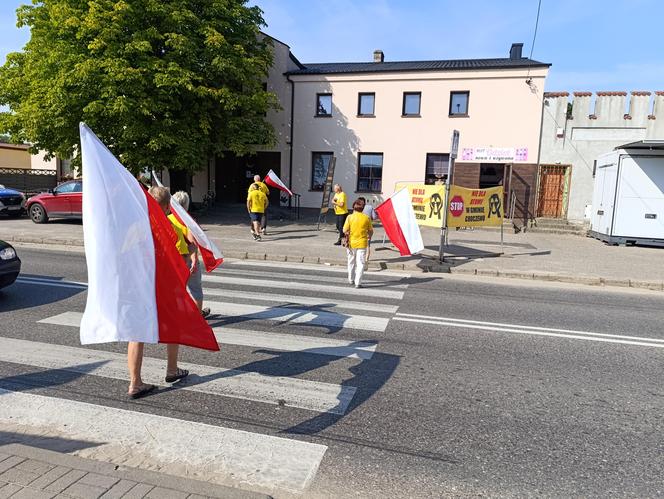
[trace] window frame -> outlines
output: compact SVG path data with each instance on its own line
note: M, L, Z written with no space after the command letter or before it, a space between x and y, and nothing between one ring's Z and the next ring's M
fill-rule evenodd
M357 117L375 117L375 92L358 92L358 102ZM372 113L362 113L362 96L372 96L373 100Z
M407 91L403 92L402 105L402 117L421 117L421 111L422 91ZM416 95L419 97L418 104L418 109L417 113L412 113L406 114L406 100L407 96L411 96L412 95Z
M428 184L427 182L429 175L428 169L430 158L433 158L435 156L440 156L447 157L443 159L448 162L448 172L442 176L446 179L449 174L449 153L435 152L427 152L425 158L425 162L424 183L427 185L435 185L435 181L433 184Z
M71 180L62 183L54 188L53 190L53 194L56 195L64 195L71 194L75 192L74 190L75 188L76 180ZM59 189L63 187L68 187L71 186L71 190L61 191Z
M382 176L384 165L384 152L359 152L357 162L358 167L357 170L356 193L378 194L382 194ZM380 175L381 186L379 190L374 190L368 189L364 190L360 190L360 172L362 156L364 155L371 156L369 155L380 156L381 158L381 177ZM369 181L373 178L369 177Z
M330 159L328 162L328 170L329 168L329 162L334 156L334 151L311 151L311 168L310 183L309 190L312 192L324 192L324 185L319 189L314 187L314 159L316 155L329 155ZM327 172L326 170L325 181L327 178Z
M454 118L459 117L469 117L469 104L470 90L459 90L457 91L450 91L449 102L448 117ZM452 110L453 94L465 94L466 98L466 113L453 113Z
M315 110L315 117L319 118L323 118L332 117L332 107L333 109L332 100L332 93L326 92L328 93L316 93ZM330 97L330 114L325 114L319 113L319 107L320 97Z

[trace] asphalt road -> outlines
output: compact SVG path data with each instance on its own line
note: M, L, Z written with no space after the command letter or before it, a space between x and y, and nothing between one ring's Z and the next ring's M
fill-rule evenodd
M344 278L329 268L292 267L275 263L267 266L231 262L219 271L220 283L207 283L206 290L227 290L223 308L257 303L241 294L249 292L271 294L273 302L292 307L295 296L322 301L318 306L300 304L298 309L314 311L314 319L281 317L282 308L256 314L213 317L212 326L261 333L295 333L300 337L376 345L370 359L224 344L219 354L184 348L180 358L189 363L330 384L353 392L347 407L313 411L301 403L272 403L188 390L165 390L135 403L125 399L125 380L9 362L0 363L0 389L94 404L326 446L325 454L306 489L293 493L274 487L274 497L459 497L474 496L509 497L650 497L663 495L662 472L664 468L662 358L664 343L664 293L525 283L508 280L482 280L423 274L408 277L373 273L367 287L350 296L332 281ZM0 337L81 348L75 329L36 322L66 312L83 312L86 289L67 285L60 287L23 281L0 293ZM82 254L19 248L25 277L50 278L71 282L87 281ZM261 273L283 284L283 288L261 288ZM123 353L123 345L94 345L95 351ZM357 314L375 318L369 326L351 324ZM163 347L148 347L145 355L163 358ZM306 288L330 282L329 291ZM364 303L364 311L348 311L359 302ZM355 302L338 308L334 306L342 300ZM387 318L386 327L373 327Z

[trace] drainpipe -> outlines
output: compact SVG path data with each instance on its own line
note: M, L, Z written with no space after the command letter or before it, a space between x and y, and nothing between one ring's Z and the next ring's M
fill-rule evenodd
M291 87L290 110L290 132L289 155L289 171L288 188L292 191L293 160L293 152L294 130L294 82L289 75L286 75L286 80L290 83ZM289 208L293 207L292 206L292 196L289 196Z
M536 183L536 195L535 216L536 218L539 204L539 198L540 194L539 190L540 184L540 177L542 142L543 136L543 127L545 100L546 99L542 98L541 115L539 135L539 143L537 160Z

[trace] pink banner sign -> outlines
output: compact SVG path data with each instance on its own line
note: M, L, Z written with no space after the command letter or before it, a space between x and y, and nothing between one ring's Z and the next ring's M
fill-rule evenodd
M461 159L463 161L470 161L503 163L518 162L528 162L528 148L524 147L520 148L497 148L478 147L474 148L462 148Z

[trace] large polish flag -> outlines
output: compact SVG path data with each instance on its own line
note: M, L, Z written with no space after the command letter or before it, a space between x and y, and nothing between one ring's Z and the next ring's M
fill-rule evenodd
M270 169L265 178L264 179L264 183L271 186L276 188L285 192L292 197L293 193L271 169Z
M200 252L207 272L211 272L216 268L223 263L223 255L219 249L215 244L182 206L175 200L171 198L170 206L172 212L181 224L185 225L189 230L193 236ZM152 176L158 186L164 187L153 170Z
M415 215L407 189L405 187L394 194L375 209L381 221L387 235L390 240L399 250L401 256L407 256L415 254L423 250L424 246L419 226L418 227Z
M219 349L212 330L202 316L186 288L189 271L176 247L176 236L169 221L157 203L124 167L85 124L81 123L80 129L83 178L85 182L83 198L83 221L85 252L88 270L88 295L80 330L81 343L86 344L122 341L181 344L215 351Z

